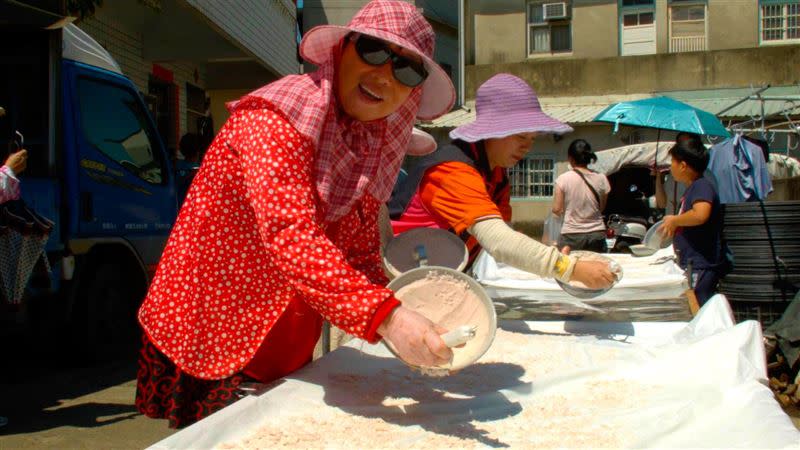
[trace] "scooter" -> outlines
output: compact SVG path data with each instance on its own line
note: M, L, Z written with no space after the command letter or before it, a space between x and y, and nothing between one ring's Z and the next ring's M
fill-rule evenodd
M647 230L647 220L638 217L624 216L617 214L611 214L607 220L606 241L609 252L618 253L630 253L630 246L642 243Z
M607 245L609 252L620 253L631 253L630 246L642 243L648 228L662 218L663 212L656 208L654 196L649 197L635 184L631 184L628 189L630 193L629 201L624 209L608 215L606 223L607 227Z

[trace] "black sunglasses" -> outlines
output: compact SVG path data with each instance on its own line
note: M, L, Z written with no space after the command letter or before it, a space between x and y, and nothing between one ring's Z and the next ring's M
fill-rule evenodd
M412 88L420 85L428 77L428 73L423 64L405 56L399 54L390 49L387 43L378 39L363 35L357 35L355 38L355 49L360 58L366 63L373 66L381 66L391 60L392 66L392 72L396 80L404 85Z

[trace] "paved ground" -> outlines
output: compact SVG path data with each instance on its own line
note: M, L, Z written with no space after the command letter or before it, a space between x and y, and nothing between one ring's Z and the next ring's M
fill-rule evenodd
M134 407L136 368L135 354L123 355L116 361L92 366L77 364L64 357L65 351L49 344L30 344L23 336L0 336L4 343L0 348L0 357L3 362L0 372L0 415L9 418L9 424L0 428L0 450L13 449L142 449L176 432L167 426L167 421L150 419L139 414ZM336 347L346 339L337 329L331 346ZM319 343L316 356L322 354Z
M63 361L58 350L42 351L25 351L6 338L3 347L3 369L0 375L0 415L8 417L9 424L0 428L0 449L142 449L175 432L168 428L165 420L153 420L140 415L133 406L136 374L135 358L132 354L113 362L91 367L84 367Z

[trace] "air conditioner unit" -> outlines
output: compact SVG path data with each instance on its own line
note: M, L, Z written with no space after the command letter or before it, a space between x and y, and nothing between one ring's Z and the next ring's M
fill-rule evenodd
M543 4L543 16L545 20L562 19L567 17L567 6L566 2L560 2L558 3L547 3Z

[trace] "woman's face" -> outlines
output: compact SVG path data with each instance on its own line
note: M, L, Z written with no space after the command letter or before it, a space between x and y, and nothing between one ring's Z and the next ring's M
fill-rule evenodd
M684 162L682 162L672 156L671 160L670 171L673 178L676 182L686 183L691 181L690 175L689 177L688 172L688 165Z
M338 71L337 97L345 113L357 120L366 122L385 118L397 110L406 100L411 93L413 88L404 85L397 81L392 72L392 66L390 61L380 66L373 66L364 62L356 52L354 43L348 40L343 50ZM395 52L404 56L419 60L415 54L400 47L390 44L390 48Z
M511 168L529 152L538 133L522 133L502 138L491 138L486 140L485 146L490 167L493 169L497 167Z

